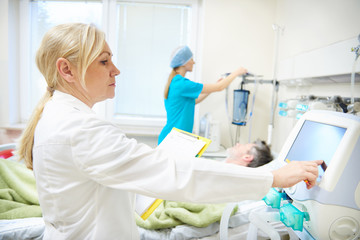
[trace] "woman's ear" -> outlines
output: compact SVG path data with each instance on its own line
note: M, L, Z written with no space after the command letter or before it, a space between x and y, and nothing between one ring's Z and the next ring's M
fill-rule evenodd
M76 81L74 69L68 60L64 58L59 58L56 63L57 69L57 70L62 78L68 82L74 82Z

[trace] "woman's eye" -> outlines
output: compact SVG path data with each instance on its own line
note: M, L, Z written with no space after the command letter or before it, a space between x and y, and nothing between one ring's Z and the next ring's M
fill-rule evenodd
M106 60L101 61L102 64L104 65L109 61Z

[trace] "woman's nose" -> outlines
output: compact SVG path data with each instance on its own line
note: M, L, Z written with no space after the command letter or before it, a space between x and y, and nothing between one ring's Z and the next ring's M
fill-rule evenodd
M112 76L116 76L120 74L120 70L114 65L114 70L112 72Z

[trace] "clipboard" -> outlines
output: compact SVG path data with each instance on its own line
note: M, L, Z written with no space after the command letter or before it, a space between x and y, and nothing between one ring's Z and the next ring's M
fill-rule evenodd
M183 155L191 157L200 157L205 151L210 144L211 140L195 134L191 133L175 128L174 127L162 142L161 142L157 148L162 149L166 149L164 150L170 151L176 154Z
M192 157L200 157L205 151L210 144L211 140L195 134L191 133L175 128L173 128L169 134L165 138L156 148L163 149L170 151L174 154L178 154L183 156ZM138 194L136 196L136 203L135 210L138 215L144 220L146 220L164 200L158 199L145 196Z

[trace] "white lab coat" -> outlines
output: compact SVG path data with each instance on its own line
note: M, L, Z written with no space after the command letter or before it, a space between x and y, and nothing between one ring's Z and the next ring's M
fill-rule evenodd
M117 125L99 118L89 107L75 97L55 90L53 98L46 104L41 118L36 128L34 141L33 156L33 164L40 204L46 226L44 239L123 239L127 240L140 238L134 218L134 193L170 200L216 203L238 201L248 199L260 199L267 194L272 184L273 176L269 171L243 167L199 158L184 158L172 155L164 151L153 149L132 139L127 138Z

